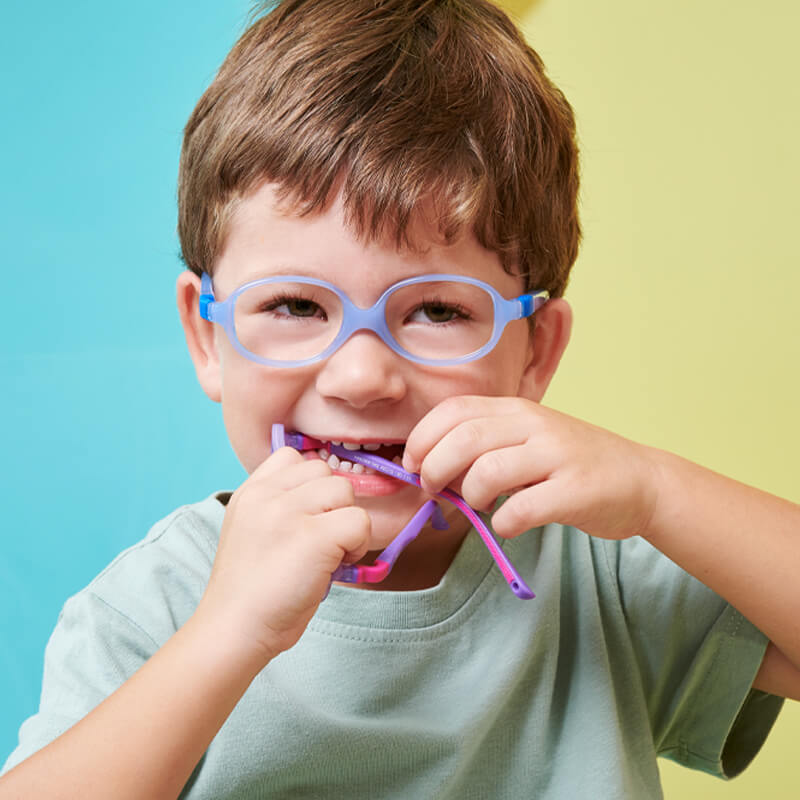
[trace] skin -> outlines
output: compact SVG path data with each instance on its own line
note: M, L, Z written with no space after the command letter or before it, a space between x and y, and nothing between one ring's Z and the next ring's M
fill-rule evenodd
M572 524L593 535L616 540L641 535L728 600L772 639L754 686L769 692L800 699L800 600L793 567L800 562L800 507L710 472L673 455L640 445L539 405L569 338L571 313L563 299L552 300L539 311L533 337L526 322L512 322L495 350L483 359L455 368L425 368L402 359L370 332L359 332L327 361L303 369L279 370L256 365L235 352L220 328L198 317L199 278L187 271L178 280L178 308L200 384L211 399L220 403L231 444L249 474L229 503L209 584L194 615L134 676L69 731L0 779L0 797L107 798L110 785L115 798L174 798L253 678L272 658L295 643L324 596L331 573L342 561L353 561L385 546L430 493L451 485L473 506L489 510L498 494L513 493L491 518L497 534L510 537L549 521ZM339 285L359 306L371 305L387 286L405 277L432 272L454 272L484 279L510 298L521 284L469 235L447 247L433 239L422 253L399 252L389 244L361 242L345 224L338 201L318 216L299 218L281 212L268 185L240 203L214 275L219 299L246 281L264 275L306 270ZM325 439L356 441L406 441L404 467L421 473L424 488L405 487L387 494L288 448L269 453L270 427L275 421ZM455 515L449 532L424 531L402 556L390 576L391 589L415 589L435 585L447 569L466 531Z

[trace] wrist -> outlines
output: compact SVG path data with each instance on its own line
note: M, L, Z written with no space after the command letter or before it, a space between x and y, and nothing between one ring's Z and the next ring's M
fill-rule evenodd
M685 488L680 485L687 479L686 470L692 465L684 459L670 452L652 447L647 447L649 492L651 498L649 513L643 526L641 536L663 551L665 544L662 540L674 527L673 518L677 515L681 499L685 493Z
M248 629L240 624L235 616L226 614L201 600L195 612L184 627L186 634L197 638L210 657L219 662L222 667L252 680L278 653L264 643Z

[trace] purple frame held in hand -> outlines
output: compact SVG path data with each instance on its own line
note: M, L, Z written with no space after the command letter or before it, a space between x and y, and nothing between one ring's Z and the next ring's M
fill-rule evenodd
M396 559L408 543L414 539L431 516L433 528L443 529L448 527L436 502L430 499L420 509L387 548L380 555L373 566L342 565L332 574L332 579L347 582L379 582L387 576ZM277 423L272 426L272 452L287 445L301 451L318 449L325 446L331 453L415 486L420 486L419 474L409 472L393 462L371 453L348 450L341 446L326 444L298 432L285 432L283 425ZM477 512L468 505L460 495L448 488L436 495L451 502L466 516L478 532L514 594L521 599L532 599L535 595L513 566Z

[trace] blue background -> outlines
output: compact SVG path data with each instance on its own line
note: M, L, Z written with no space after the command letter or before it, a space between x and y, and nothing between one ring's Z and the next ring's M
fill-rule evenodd
M175 188L181 131L192 109L246 23L249 2L172 1L113 4L94 0L70 3L15 3L6 8L0 34L2 124L0 128L0 254L3 277L0 349L0 450L2 454L0 580L0 765L15 746L19 723L37 709L44 647L65 599L81 588L121 550L140 539L155 521L179 505L239 484L244 476L225 438L219 407L206 398L196 381L175 310L174 283L182 267L177 251Z

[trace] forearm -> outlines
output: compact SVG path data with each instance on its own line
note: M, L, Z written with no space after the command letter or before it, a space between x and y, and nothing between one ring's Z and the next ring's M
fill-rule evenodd
M797 575L800 564L800 506L717 474L671 454L653 450L652 455L657 465L660 485L655 511L644 535L666 555L726 599L775 643L795 667L800 667L800 582Z
M230 646L224 635L214 635L214 625L195 616L163 646L135 675L69 731L0 779L0 798L106 798L112 796L117 800L176 798L201 757L261 666L244 649Z

